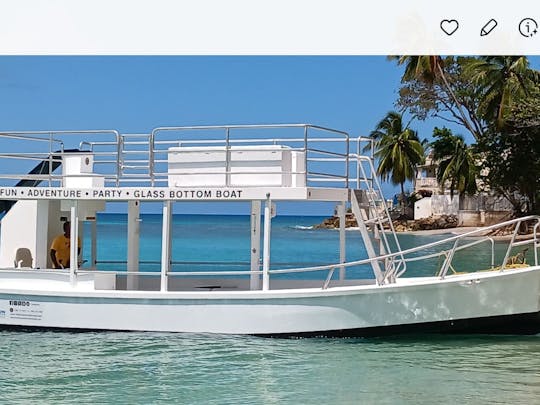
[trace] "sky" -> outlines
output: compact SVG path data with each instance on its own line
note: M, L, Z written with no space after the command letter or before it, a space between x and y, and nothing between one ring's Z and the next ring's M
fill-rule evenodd
M123 133L134 132L148 132L160 126L290 123L310 123L346 131L352 136L368 135L389 110L393 110L403 69L382 56L25 56L0 56L0 131L115 129ZM431 119L425 122L412 122L411 127L418 130L420 138L430 138L433 127L445 125L442 121ZM383 188L386 196L391 197L397 188L387 183ZM315 208L308 213L324 215L328 208L324 206ZM530 59L533 67L540 69L540 57ZM187 212L198 212L196 207L186 207ZM290 213L297 213L292 207Z

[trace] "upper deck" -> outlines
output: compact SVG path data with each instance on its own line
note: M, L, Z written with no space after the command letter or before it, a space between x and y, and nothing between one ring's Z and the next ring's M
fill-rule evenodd
M2 147L0 155L0 200L39 199L132 200L250 200L271 198L275 200L299 200L346 201L349 197L348 188L360 188L362 162L370 161L370 157L362 156L361 152L371 141L366 138L351 138L347 132L309 124L279 124L275 125L235 125L213 126L159 127L148 133L121 133L115 130L0 132Z

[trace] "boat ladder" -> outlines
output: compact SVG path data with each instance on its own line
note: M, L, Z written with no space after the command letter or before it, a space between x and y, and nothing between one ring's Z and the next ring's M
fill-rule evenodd
M369 258L374 259L378 257L402 251L387 207L382 192L372 160L367 157L359 156L358 163L360 167L358 183L361 188L352 190L351 197L351 209L357 220L358 226ZM372 260L371 264L376 278L379 284L391 283L406 270L406 264L403 255L398 254L394 256L380 260Z

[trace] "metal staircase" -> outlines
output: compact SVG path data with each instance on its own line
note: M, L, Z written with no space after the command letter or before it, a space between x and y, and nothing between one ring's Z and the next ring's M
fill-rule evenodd
M357 220L360 232L367 251L368 256L371 260L383 255L382 259L372 261L371 264L378 284L393 283L406 269L406 264L403 255L397 255L390 258L384 258L384 256L394 252L400 252L401 248L391 220L390 214L387 208L372 160L365 156L357 156L358 162L358 177L357 182L359 189L352 190L351 197L351 208Z

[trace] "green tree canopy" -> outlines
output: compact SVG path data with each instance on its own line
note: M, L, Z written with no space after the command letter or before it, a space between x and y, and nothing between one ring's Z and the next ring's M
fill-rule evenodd
M433 152L433 159L438 162L437 180L443 189L448 182L451 196L457 191L461 197L466 194L473 194L477 192L477 184L476 179L479 171L476 163L478 159L473 152L473 148L468 146L461 135L454 135L451 130L444 128L440 129L436 127L433 133L435 140L430 144Z
M501 129L504 125L506 116L515 102L529 95L531 91L540 81L540 73L529 68L529 63L527 58L523 56L484 56L477 58L469 58L463 59L464 70L471 80L477 87L477 91L481 100L479 107L479 113L488 121L494 122L497 129Z
M409 83L414 83L425 91L431 91L433 95L438 95L437 104L443 104L445 109L450 112L455 120L469 130L476 140L480 137L481 125L474 121L475 118L468 107L466 101L458 93L462 92L459 86L455 86L455 77L453 80L452 75L456 76L456 66L459 66L454 57L448 57L444 58L434 55L424 55L420 56L391 56L389 59L397 60L398 65L404 65L405 69L402 78L405 89Z
M462 136L455 136L445 129L435 129L433 147L440 164L438 175L440 184L448 184L452 194L456 191L461 194L476 192L476 179L480 172L477 164L482 164L483 182L492 190L506 197L514 206L516 213L529 212L540 213L540 76L540 72L530 68L528 59L522 56L442 57L425 55L390 57L405 67L398 99L395 105L421 121L430 116L461 125L467 129L475 139L477 144L473 146L467 146Z
M400 184L402 196L404 193L404 183L408 180L414 179L416 172L416 166L422 162L424 158L424 149L418 137L417 132L403 125L402 115L393 111L387 114L378 124L375 130L371 133L371 137L375 140L376 156L379 160L377 172L384 181L390 179L393 184Z
M540 90L536 89L531 95L512 107L508 113L505 126L500 130L490 131L479 145L482 153L485 158L483 164L487 173L485 181L494 190L508 199L512 203L516 216L532 213L540 215Z

